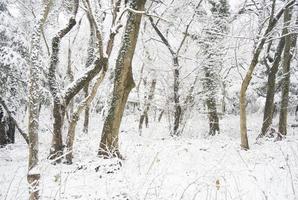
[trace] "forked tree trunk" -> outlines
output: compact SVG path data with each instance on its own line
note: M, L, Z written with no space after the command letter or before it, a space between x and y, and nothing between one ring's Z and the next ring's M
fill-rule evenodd
M66 103L64 98L61 93L56 78L56 69L58 65L59 61L59 55L60 45L61 41L65 35L69 33L71 29L75 26L76 22L75 18L77 13L78 7L78 0L74 0L73 5L73 16L71 16L68 23L65 28L61 29L52 39L52 52L50 60L50 64L48 78L50 89L52 95L54 100L53 104L53 116L54 120L53 127L53 132L52 143L50 151L49 159L56 159L56 163L61 161L61 156L63 152L62 129L65 116L66 106L70 102Z
M276 79L276 75L278 71L278 67L280 62L282 53L284 48L285 41L284 38L281 38L277 47L277 49L274 57L274 61L268 75L267 88L266 95L266 99L264 111L263 122L261 132L258 138L265 136L267 132L272 124L274 108L274 102ZM284 30L282 34L283 36L284 34Z
M293 56L294 50L296 46L297 38L297 33L291 34L289 33L289 29L285 28L285 46L283 57L283 73L282 88L282 92L280 108L279 125L279 130L278 128L279 133L283 135L287 134L287 125L288 119L287 121L288 113L288 100L289 96L290 74L290 70L291 60ZM285 27L287 27L291 26L290 25L292 13L293 8L289 8L285 11L284 16L286 22L285 23ZM298 19L298 17L297 17L295 25L297 25ZM280 134L278 140L279 139L281 139Z
M121 26L117 26L115 32L111 32L109 37L108 44L107 48L106 49L107 58L103 57L102 61L100 63L102 67L101 73L97 79L96 80L92 88L90 93L77 107L73 115L69 126L66 144L67 151L66 154L66 161L67 165L72 163L73 153L73 145L74 143L76 126L79 119L79 117L84 108L90 105L95 96L99 86L104 78L105 77L108 66L108 58L109 58L113 48L114 44L115 35L116 35ZM102 39L95 21L94 17L92 13L90 1L86 0L86 4L84 5L88 8L87 13L87 15L89 20L91 31L94 30L96 34L97 43L98 41L100 44ZM92 63L91 54L93 55L94 54L94 50L92 51L88 51L88 55L89 59L87 59L87 65ZM117 17L119 3L118 2L115 8L114 7L113 16ZM103 49L101 45L99 45L99 52L103 52ZM114 20L112 26L114 26L116 22ZM89 47L91 47L91 41L88 42L90 42ZM91 35L90 38L92 38ZM101 56L103 56L102 53Z
M139 30L142 17L142 14L129 11L127 19L127 22L122 39L121 45L116 63L115 75L113 92L111 104L106 118L104 123L101 140L99 146L98 155L108 158L111 157L122 157L119 151L118 140L121 121L127 100L129 94L132 88L135 86L132 73L132 62L135 49L138 37ZM131 8L139 11L143 11L146 0L132 0L130 4Z
M70 121L66 143L66 156L65 156L67 165L68 164L72 164L73 152L73 145L74 143L76 126L79 119L80 114L81 114L85 107L90 106L90 104L91 104L102 81L105 76L108 62L106 65L102 71L102 74L96 79L95 83L92 88L90 93L77 107L74 112Z
M156 79L153 79L151 83L149 92L148 96L149 97L145 99L145 103L143 111L140 117L139 124L139 133L141 136L142 130L142 129L144 121L145 119L146 129L148 126L148 112L150 108L152 100L153 100L154 96L154 94L156 86Z
M39 160L38 159L38 149L39 151L38 142L39 116L39 105L40 101L39 97L40 89L39 87L40 83L40 42L42 30L50 9L52 2L51 0L45 3L43 13L41 13L41 17L37 20L33 30L31 45L32 45L32 50L30 58L29 79L29 98L28 102L29 110L29 121L28 125L29 145L28 168L27 180L29 184L29 200L38 200L40 195L39 194L39 189L40 173L37 168Z
M172 57L173 67L174 67L173 74L174 81L173 86L174 109L174 119L173 130L171 130L171 136L179 136L181 133L180 127L179 127L181 119L181 111L182 113L180 102L180 97L179 92L180 82L179 78L180 74L179 69L180 71L179 61L178 57L179 51L183 45L185 41L187 33L185 36L182 40L177 51L178 52L175 52L169 42L154 22L152 17L150 15L149 19L152 26L157 34L168 49L170 52ZM187 26L185 34L187 32L190 24Z

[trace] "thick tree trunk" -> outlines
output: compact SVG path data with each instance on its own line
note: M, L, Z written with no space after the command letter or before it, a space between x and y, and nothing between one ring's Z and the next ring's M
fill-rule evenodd
M52 2L51 0L45 4L41 17L37 20L33 30L32 39L31 43L32 47L30 59L29 76L29 98L28 102L29 112L28 130L29 140L29 148L28 165L28 169L27 180L29 184L29 200L39 200L39 186L40 174L37 168L39 160L38 159L38 153L39 149L38 144L39 115L39 105L40 101L39 97L40 89L39 90L40 82L40 42L42 29L48 15Z
M49 159L55 159L56 162L61 162L61 155L63 154L63 150L62 131L66 108L69 103L71 99L66 103L64 97L61 93L59 86L56 79L56 71L59 61L59 53L61 40L69 33L76 23L75 17L76 17L79 2L78 0L74 0L73 5L73 16L71 16L66 27L62 29L53 37L52 42L52 52L50 60L50 64L48 78L50 89L52 95L54 100L53 113L54 122L53 125L53 132L52 143L50 151Z
M206 91L207 95L206 104L208 109L209 129L209 135L215 136L213 135L219 134L219 120L217 112L215 94L216 96L216 91L215 75L211 68L209 67L204 69L205 71L205 78L203 86L204 86L204 90Z
M208 109L209 128L209 135L215 136L213 135L219 134L220 129L219 128L219 120L216 107L216 101L214 97L209 97L206 102Z
M94 60L95 41L95 28L92 21L92 16L89 15L91 14L87 14L90 28L90 33L88 45L87 56L86 68L91 65ZM90 106L86 106L85 109L84 117L83 130L84 133L88 133L89 119ZM89 95L89 84L87 84L84 88L85 97L86 99Z
M288 28L285 28L285 44L283 58L283 73L282 88L282 92L280 108L279 125L279 133L283 135L287 135L287 130L288 102L289 95L290 75L290 70L291 60L293 56L294 50L296 46L297 38L297 33L293 34L289 34L289 32ZM287 8L284 14L285 22L285 27L289 27L291 20L292 12L293 8ZM298 20L298 16L296 20L296 26L298 21ZM281 139L280 134L278 140L279 139Z
M64 106L59 103L58 104L55 100L53 108L53 110L54 123L53 124L53 134L51 146L49 159L56 159L57 163L61 162L61 157L63 153L63 148L62 131L65 115L65 106Z
M5 127L5 123L4 121L0 121L0 147L4 147L8 142L8 140L6 134Z
M275 84L276 86L276 75L278 71L278 67L280 62L282 53L284 48L285 41L284 38L281 38L277 47L277 48L272 66L270 69L268 76L267 86L266 99L264 111L263 122L261 132L258 138L265 136L267 132L272 124L274 108ZM283 30L283 34L284 36L284 32Z
M111 105L109 109L108 114L105 120L100 144L99 146L98 155L102 156L107 158L116 156L121 158L118 145L119 131L121 121L127 100L129 94L132 88L135 86L132 73L132 66L131 66L134 53L137 41L142 15L134 12L129 11L126 25L121 45L116 63L115 75L113 93ZM143 11L146 0L132 0L130 5L134 10Z

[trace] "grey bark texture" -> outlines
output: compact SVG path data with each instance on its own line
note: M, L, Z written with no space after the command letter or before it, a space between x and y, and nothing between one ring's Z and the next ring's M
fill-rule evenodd
M282 65L283 69L282 91L282 92L280 108L279 125L279 126L278 130L280 134L278 139L281 139L281 135L287 135L287 133L288 119L287 121L288 113L289 91L290 81L290 72L291 60L292 60L296 45L297 39L297 33L290 33L290 28L289 30L292 15L293 13L293 8L287 8L284 14L285 22L285 27L289 27L285 29L285 44L283 57L283 61ZM298 24L298 16L295 23L296 27Z
M140 26L142 15L131 11L129 11L123 37L122 38L121 45L116 62L115 75L113 91L111 104L106 118L104 124L100 143L98 153L98 155L106 158L113 157L117 157L122 158L122 157L119 151L119 146L118 142L119 136L119 130L123 114L127 100L129 94L131 90L135 85L133 78L132 69L132 62L137 42ZM132 0L130 3L130 7L135 10L144 11L146 0Z

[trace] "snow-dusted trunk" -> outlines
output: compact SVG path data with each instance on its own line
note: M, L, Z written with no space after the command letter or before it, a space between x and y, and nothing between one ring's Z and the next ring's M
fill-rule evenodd
M293 5L294 1L294 0L286 2L284 7L275 15L274 16L274 11L272 8L271 14L267 28L256 47L254 51L252 59L250 65L242 82L241 87L239 104L240 102L240 125L241 143L241 147L246 150L249 149L248 139L247 134L247 129L246 108L246 104L247 106L246 97L246 92L252 78L253 73L255 68L258 63L258 61L260 54L267 39L268 35L273 29L276 25L282 15L287 8ZM275 1L272 2L275 3Z
M221 109L222 115L224 115L226 111L226 83L223 81L222 80L221 87L221 92L222 96L221 105Z
M90 14L87 14L88 18L90 27L90 33L88 45L87 55L86 68L91 65L94 60L95 35L95 31L94 26L92 22ZM84 117L83 130L84 133L88 133L89 119L89 115L90 109L89 105L85 107ZM85 97L86 99L89 95L89 84L87 84L84 88Z
M41 33L52 3L52 1L48 1L45 5L42 13L40 18L37 20L33 30L31 41L31 50L29 72L29 98L28 102L29 112L28 131L29 139L29 146L28 167L28 171L27 178L29 185L29 200L35 200L39 199L39 186L40 174L38 170L38 140L39 118L39 105L40 101L39 97L40 89L39 87L40 83L40 69L41 65L40 58L40 45Z
M88 133L89 121L90 109L89 105L85 107L84 117L83 128L83 132L87 134ZM84 87L85 97L86 98L87 98L89 94L89 84L88 84Z
M150 108L152 100L153 100L154 96L154 94L156 86L156 79L153 79L151 83L149 92L148 96L149 97L145 99L145 103L143 111L140 117L139 124L139 132L141 136L142 130L142 129L144 121L145 120L146 127L148 127L148 112Z
M73 82L74 80L74 75L72 69L72 64L71 60L72 54L71 46L69 44L68 51L68 56L67 60L68 58L67 69L67 76L70 82ZM74 103L73 100L71 100L68 107L69 113L67 115L68 117L72 116L73 111L74 107Z
M132 69L132 62L135 49L138 37L139 30L142 17L142 14L129 11L127 21L122 39L121 45L116 63L114 85L111 103L107 116L105 120L98 152L98 155L106 157L111 157L116 156L121 157L118 145L119 129L121 121L127 100L129 94L131 90L135 85L133 78ZM146 0L132 0L130 4L131 8L139 11L143 11Z
M50 89L52 95L54 100L53 105L53 119L54 117L53 130L52 144L51 146L49 158L52 159L56 159L57 163L61 161L61 156L63 152L62 130L67 104L64 97L61 93L59 86L56 79L56 71L59 61L59 55L60 45L61 41L65 35L69 33L71 29L75 26L76 22L75 18L77 13L78 5L78 0L74 0L73 5L73 14L70 18L66 27L62 29L53 37L52 42L52 52L50 60L50 65L49 69L48 78Z
M290 77L290 68L291 62L294 52L295 46L296 48L297 37L297 33L292 34L291 35L288 27L290 26L291 18L293 9L291 8L286 9L286 10L284 14L285 22L285 44L283 58L283 64L282 62L283 68L283 69L282 92L280 110L279 123L279 127L278 131L283 135L287 135L287 128L288 104L289 93ZM296 26L298 20L296 20Z
M180 65L179 67L178 57L174 55L173 59L174 69L173 74L174 72L174 85L173 83L174 89L174 123L172 136L180 136L181 134L180 127L181 108L180 101L179 89L180 85L180 80L179 73L180 75L179 69Z
M204 68L205 74L203 86L204 86L204 89L207 93L206 97L207 95L206 103L208 111L209 127L209 135L211 135L213 136L219 133L219 120L217 112L216 102L215 95L216 88L215 77L213 70L212 71L211 66Z
M281 58L282 53L284 48L285 41L284 38L281 38L277 47L274 58L274 61L271 68L270 69L268 76L267 84L266 99L264 111L263 122L260 135L257 137L261 137L265 136L265 135L272 124L274 108L274 100L276 85L276 76ZM283 34L284 36L284 32L283 30Z
M84 109L85 108L91 104L101 83L105 76L107 67L104 67L104 71L103 69L102 72L98 77L95 82L95 83L92 88L89 95L77 106L74 112L70 121L66 143L66 150L67 148L66 155L66 162L67 164L71 164L72 163L73 153L73 147L75 136L75 131L78 120L80 115Z
M181 119L181 114L182 112L180 102L180 96L179 92L180 82L180 68L178 54L179 56L179 51L183 45L184 42L186 37L183 38L177 51L178 52L175 52L169 42L154 22L152 17L150 15L149 19L152 26L157 34L168 49L170 52L172 57L173 67L173 80L174 78L173 86L173 90L174 110L174 119L173 130L171 130L171 135L173 136L177 136L181 135L180 125ZM186 33L187 32L189 25L188 25L186 29Z

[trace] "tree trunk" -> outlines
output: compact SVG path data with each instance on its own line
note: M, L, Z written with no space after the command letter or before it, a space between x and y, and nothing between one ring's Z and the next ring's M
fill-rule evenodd
M148 125L148 112L150 108L152 100L153 100L154 96L154 94L156 86L156 79L153 79L151 83L150 89L149 91L148 98L145 99L145 102L144 109L140 117L139 124L139 133L141 136L143 124L145 118L145 124L147 129Z
M73 5L73 15L69 19L68 24L55 35L52 40L52 52L50 60L50 64L48 76L49 87L54 100L53 104L53 116L54 120L53 127L53 132L52 143L50 151L49 159L55 159L55 162L61 162L61 155L63 154L63 150L62 131L66 108L70 101L66 103L64 97L62 94L56 79L56 70L59 62L59 58L60 44L65 35L67 35L76 24L75 16L76 17L79 2L78 0L74 0Z
M219 119L217 113L216 105L216 101L214 97L209 97L206 102L208 109L209 128L209 135L215 136L213 135L219 134Z
M83 131L86 135L88 133L89 119L89 117L90 107L88 106L85 107L84 120L83 127ZM87 98L89 94L88 90L89 88L89 84L85 86L84 89L85 94L85 98Z
M161 111L158 117L158 122L160 122L163 116L164 112L164 110L161 110Z
M94 55L95 45L94 47L95 41L95 28L92 22L92 16L89 16L91 15L87 13L90 29L90 33L88 45L87 56L86 68L91 65L94 60ZM88 106L85 107L84 119L83 128L83 132L87 134L88 132L89 121L89 117L90 107ZM86 99L89 95L89 84L87 84L84 88L85 97Z
M283 73L282 88L282 92L280 108L279 125L279 133L285 136L287 133L287 126L288 106L289 91L290 79L290 71L291 59L292 59L295 47L296 47L297 33L293 34L290 34L288 28L290 25L292 13L293 8L287 8L284 14L285 22L285 44L283 58ZM298 16L296 20L296 26L298 21L298 20ZM280 134L278 139L281 139Z
M219 134L219 120L217 112L215 95L216 95L215 76L215 75L210 66L206 67L205 68L205 79L203 84L204 88L204 92L205 90L207 92L207 96L206 103L208 109L209 129L209 135L213 136L217 134Z
M71 58L72 53L70 44L69 43L68 52L68 58L67 71L67 75L70 82L71 84L74 80L74 77L72 69L72 65ZM68 107L69 107L69 113L67 113L67 117L69 118L71 117L73 112L74 104L73 100L71 100Z
M241 141L241 145L242 149L246 150L250 149L249 148L247 133L247 129L246 108L247 104L246 99L246 92L252 78L253 72L255 68L258 63L259 56L267 39L268 33L270 33L273 29L284 12L287 8L293 5L294 1L295 0L286 2L284 7L274 16L274 10L271 11L271 14L268 26L265 31L254 51L253 57L247 72L241 84L240 97L239 104L240 102L240 127ZM274 5L275 1L273 1Z
M266 99L264 111L263 122L261 132L258 138L265 136L267 132L272 124L274 108L275 84L276 86L276 73L278 72L278 68L281 58L281 57L284 47L285 42L284 38L281 38L278 45L275 55L274 61L271 68L270 69L268 76L267 86ZM282 34L283 36L284 34L284 30Z
M174 122L173 131L172 135L175 136L180 136L181 134L181 130L179 129L181 113L180 97L179 92L180 81L179 78L179 68L178 57L174 57L173 59L174 69Z
M79 104L74 112L70 121L66 143L66 150L67 148L66 155L66 163L68 164L72 164L73 152L73 145L74 143L76 126L79 119L79 117L84 108L91 105L92 102L101 83L105 76L107 68L108 62L108 60L106 60L106 64L105 65L104 70L102 70L102 74L96 79L95 83L92 88L90 94Z
M0 147L4 147L7 143L7 138L5 130L5 122L1 120L0 123Z
M106 118L104 123L100 145L99 146L98 155L102 156L107 158L116 156L122 158L119 151L118 141L119 133L119 129L121 121L127 100L129 94L132 88L135 86L132 73L132 66L131 66L134 53L137 41L142 15L134 12L129 11L127 21L118 56L116 63L115 75L113 92L111 104ZM134 10L143 11L146 0L132 0L130 5Z
M29 71L29 98L28 102L29 112L29 121L28 125L29 145L28 168L27 180L29 184L29 200L39 200L39 186L40 174L37 168L39 160L38 159L38 153L39 149L38 144L39 115L39 105L40 101L39 96L40 91L39 87L40 83L40 42L42 29L48 15L52 2L51 0L45 4L41 17L37 20L33 30L31 45L32 45L31 51Z
M61 105L61 103L56 101L54 102L53 111L54 122L53 125L53 134L50 152L49 159L56 159L57 164L58 163L61 162L61 157L63 153L63 148L62 131L65 114L65 106Z

